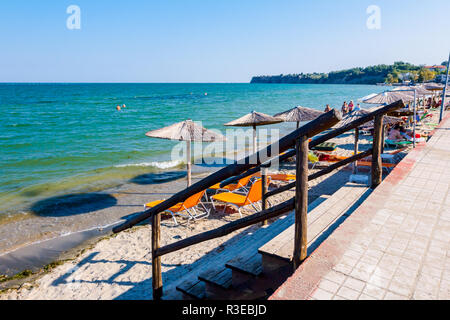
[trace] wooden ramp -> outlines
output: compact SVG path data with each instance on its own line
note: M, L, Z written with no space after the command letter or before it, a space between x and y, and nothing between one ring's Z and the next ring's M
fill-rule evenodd
M206 271L201 272L198 276L182 283L175 288L183 293L183 297L187 299L266 299L293 271L291 262L293 251L294 212L291 212L268 226L262 227L252 234L246 235L229 253L224 256L224 264L217 265ZM360 204L369 192L368 187L352 183L348 183L330 197L321 196L308 206L308 255L332 232L332 230Z

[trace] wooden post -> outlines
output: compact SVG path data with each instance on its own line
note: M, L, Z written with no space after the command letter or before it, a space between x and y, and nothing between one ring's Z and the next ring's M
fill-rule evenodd
M267 191L267 168L263 167L261 167L261 171L262 187L262 209L263 211L267 209L267 199L266 195ZM262 224L265 225L269 224L268 223L267 219L266 221L265 219Z
M156 250L160 248L160 231L161 213L157 213L152 216L152 275L153 297L154 300L160 300L162 296L163 292L162 284L161 263L161 257L155 254Z
M381 149L381 153L384 153L384 147L386 136L386 132L387 130L385 125L383 125L382 128L382 138Z
M381 153L382 137L383 115L375 116L374 124L374 128L373 149L372 156L371 179L371 188L375 188L381 183L382 179L382 164Z
M253 153L255 153L259 150L256 149L258 149L257 144L257 136L256 125L253 125Z
M307 216L308 194L308 139L305 135L296 140L296 179L295 202L295 231L293 260L294 268L295 270L307 256Z
M358 149L359 131L359 127L355 128L355 134L354 151L354 155L357 155L358 153ZM353 174L356 174L357 172L357 162L356 160L353 164Z
M187 153L186 157L187 167L187 186L188 188L191 184L191 142L189 141L185 142L187 143L186 153Z

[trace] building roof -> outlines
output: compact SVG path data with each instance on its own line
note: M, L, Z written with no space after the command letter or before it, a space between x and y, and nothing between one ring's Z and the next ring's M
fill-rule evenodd
M433 66L426 66L423 68L432 69L446 69L446 67L442 65L435 65Z

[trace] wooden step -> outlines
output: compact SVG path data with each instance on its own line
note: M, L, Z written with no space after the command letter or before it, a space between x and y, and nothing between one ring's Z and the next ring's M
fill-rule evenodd
M175 288L179 291L183 293L183 298L187 300L193 299L197 300L201 300L205 298L205 283L201 281L195 280L186 280L178 286Z
M258 248L292 225L294 221L292 212L281 217L274 222L267 226L263 226L252 234L249 234L242 238L233 248L229 248L223 252L225 257L230 256L226 259L222 260L231 266L225 267L214 270L202 271L198 277L194 275L176 286L176 290L181 291L185 297L195 299L213 299L212 296L216 296L221 293L229 295L230 287L242 285L246 278L237 281L237 272L242 269L242 272L253 277L258 274L256 261L252 260L253 266L247 266L246 259L258 259L261 264L261 257L257 254ZM320 196L307 207L311 210L324 202L328 198ZM233 282L233 273L236 280ZM227 273L221 273L228 269ZM231 249L231 252L224 252Z
M202 273L198 276L198 279L212 285L219 287L223 289L228 289L230 288L232 284L231 277L232 273L231 270L224 267L220 267L222 268L212 269L208 270Z
M341 217L346 217L354 211L370 193L370 189L366 186L352 183L348 183L332 195L329 199L310 211L308 214L308 256L342 221ZM276 272L277 269L282 267L291 263L293 257L294 239L294 230L295 226L293 223L289 228L284 231L267 243L262 246L258 251L262 256L263 268L263 272Z
M270 228L269 232L262 233L264 232L255 233L252 239L248 239L251 244L247 246L247 248L239 252L237 256L230 260L225 265L226 267L239 272L255 277L261 275L262 271L261 262L261 257L256 250L262 245L266 243L291 226L294 222L295 218L293 212L290 213L282 217L266 228ZM308 205L308 210L313 210L324 202L329 198L326 196L320 196Z

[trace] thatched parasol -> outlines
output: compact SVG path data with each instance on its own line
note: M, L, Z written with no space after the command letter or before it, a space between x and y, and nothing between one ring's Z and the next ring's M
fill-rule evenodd
M365 100L363 100L364 103L371 104L382 104L386 105L391 104L399 100L407 101L411 101L415 99L414 98L413 93L409 94L409 92L408 92L407 92L385 91Z
M228 126L253 127L253 152L256 153L257 149L256 126L272 124L283 122L283 120L260 112L252 111L252 112L239 118L225 124L223 125Z
M186 157L187 167L187 185L190 186L191 184L191 141L202 142L206 142L223 141L227 139L224 136L211 131L203 127L189 119L184 121L177 123L171 125L163 128L150 131L146 133L146 136L156 138L182 141L186 141L187 147Z
M398 86L400 87L396 87L391 91L408 90L415 90L417 94L417 95L422 96L434 94L425 88L426 87L420 86ZM406 93L405 91L404 93ZM411 92L412 94L412 91Z
M424 86L426 90L433 91L442 91L444 89L444 85L436 83L425 83Z
M286 122L296 122L297 124L297 128L299 127L299 123L302 121L310 121L315 119L319 116L323 114L324 112L306 107L298 106L289 110L279 113L275 114L274 117L280 118L284 120Z

